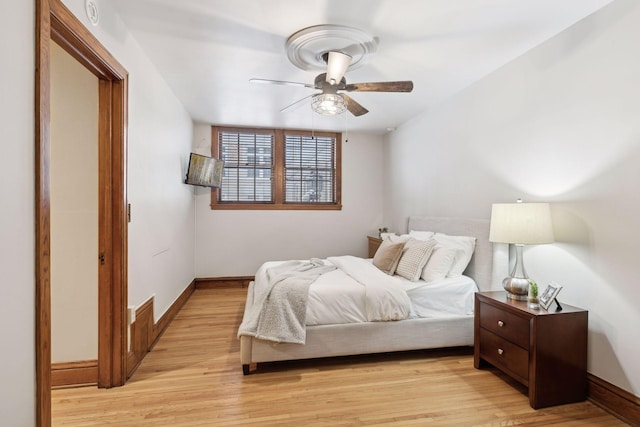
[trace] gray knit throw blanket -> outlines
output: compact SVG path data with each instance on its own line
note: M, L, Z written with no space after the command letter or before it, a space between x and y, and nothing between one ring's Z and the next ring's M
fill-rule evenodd
M246 313L238 332L238 336L245 335L253 336L257 338L276 342L304 344L306 337L306 315L309 287L320 275L336 269L334 265L325 265L320 259L312 259L308 261L288 261L267 270L268 284L266 291L262 292L260 300L256 300Z

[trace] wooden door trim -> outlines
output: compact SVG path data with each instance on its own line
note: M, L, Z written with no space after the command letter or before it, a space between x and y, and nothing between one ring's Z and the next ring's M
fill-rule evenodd
M99 367L99 387L110 387L123 385L126 379L127 335L126 309L127 301L127 242L126 195L128 74L118 62L64 5L60 0L36 0L36 6L35 157L35 216L36 228L35 257L36 375L36 426L51 426L51 344L50 245L50 41L53 40L99 78L99 151L101 155L99 176L100 188L105 189L100 196L102 225L99 234L99 251L105 253L105 264L99 268Z
M128 74L126 70L77 18L64 5L60 0L39 0L49 2L51 26L50 28L51 38L101 80L120 80L125 78Z
M50 259L49 255L50 245L50 205L49 165L50 151L50 54L49 50L50 36L50 12L48 0L36 0L36 35L35 130L36 147L35 152L35 221L36 225L35 260L35 285L36 361L36 425L40 427L51 425L51 359L50 338L51 332L50 313Z

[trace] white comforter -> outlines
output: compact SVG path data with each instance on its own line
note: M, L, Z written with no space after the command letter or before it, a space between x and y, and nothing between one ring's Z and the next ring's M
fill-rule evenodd
M365 264L374 269L376 276L381 273L384 278L392 279L395 288L404 291L409 298L411 307L409 318L445 318L465 316L473 316L474 304L474 296L478 289L476 283L467 275L435 282L426 282L422 280L412 282L397 276L391 277L381 272L371 264L371 260L360 259L363 269ZM351 277L339 269L322 275L310 286L306 318L306 325L338 324L362 322L367 321L367 315L360 296L362 291L362 285L354 282Z
M307 325L399 320L408 318L411 313L411 302L399 279L385 274L371 264L368 260L351 256L329 257L324 263L335 265L337 269L322 275L310 286L306 320ZM262 294L268 287L267 270L280 262L267 262L256 272L254 288L254 300L260 300Z

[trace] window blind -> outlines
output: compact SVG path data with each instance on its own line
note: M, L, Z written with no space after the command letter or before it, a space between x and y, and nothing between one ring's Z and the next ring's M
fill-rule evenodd
M312 136L291 134L287 133L285 137L285 203L334 203L335 199L336 142L335 138L326 136Z
M223 202L273 202L273 160L274 134L267 132L263 133L251 132L235 132L223 131L218 133L219 152L224 163L223 173L219 196L219 200Z

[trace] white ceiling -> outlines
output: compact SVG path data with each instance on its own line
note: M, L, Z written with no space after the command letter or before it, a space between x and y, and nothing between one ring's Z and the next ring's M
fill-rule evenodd
M610 0L114 0L117 10L136 39L195 121L211 124L310 129L354 130L381 133L404 122L459 91L607 4ZM371 112L360 117L344 116L329 118L312 113L308 103L293 111L279 112L282 108L314 92L310 88L249 83L249 78L257 78L312 83L319 71L303 71L288 62L284 44L290 35L304 28L321 24L344 25L360 29L379 39L377 51L364 66L346 73L347 83L412 80L415 88L412 93L373 93L351 92L350 96Z

